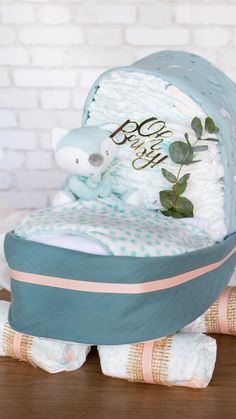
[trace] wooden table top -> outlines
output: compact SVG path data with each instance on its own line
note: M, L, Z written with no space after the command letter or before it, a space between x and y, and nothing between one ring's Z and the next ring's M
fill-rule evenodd
M45 419L79 419L114 419L118 418L169 419L195 419L199 418L216 419L236 419L236 338L231 336L216 336L218 347L217 362L213 378L209 386L205 389L191 389L176 387L167 387L148 384L130 383L124 380L110 378L103 375L100 368L98 355L94 347L85 364L78 371L61 373L53 375L25 363L8 358L0 358L0 419L32 419L36 418ZM4 293L0 293L0 299L6 296Z

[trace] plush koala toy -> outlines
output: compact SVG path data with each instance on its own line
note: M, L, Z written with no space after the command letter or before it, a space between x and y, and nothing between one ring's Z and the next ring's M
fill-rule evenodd
M107 167L109 166L116 155L117 151L117 147L111 139L109 131L95 126L88 126L70 130L59 128L52 129L52 145L56 163L69 174L60 191L55 196L52 203L53 206L58 206L81 199L95 199L99 197L106 197L110 195L112 189L111 176L101 177Z

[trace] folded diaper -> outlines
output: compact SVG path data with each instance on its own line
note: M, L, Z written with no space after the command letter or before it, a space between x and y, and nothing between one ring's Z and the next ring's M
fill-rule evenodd
M234 335L236 335L236 286L229 286L225 288L225 289L217 299L213 305L201 316L182 329L180 331L187 332L195 332L216 333Z
M13 330L8 323L7 319L10 302L0 301L0 356L7 356L31 363L32 365L37 366L50 373L75 370L79 368L83 365L90 350L90 346L85 344L79 344L55 340L41 338L24 335Z
M135 344L130 344L115 346L99 346L98 348L101 364L102 371L106 375L131 381L142 382L172 386L172 385L196 388L203 388L207 386L211 379L214 369L216 357L216 341L210 337L204 335L200 333L178 333L159 340Z

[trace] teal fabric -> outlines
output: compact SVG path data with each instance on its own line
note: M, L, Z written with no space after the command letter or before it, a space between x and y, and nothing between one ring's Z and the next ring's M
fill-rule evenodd
M179 286L160 291L150 292L142 295L87 292L73 291L51 287L35 285L12 280L12 302L9 314L9 322L13 329L26 334L92 344L119 344L135 342L153 339L175 332L202 314L215 300L230 280L236 264L236 252L221 267ZM167 256L147 258L141 257L98 256L24 240L12 233L8 233L4 243L6 259L11 269L37 274L59 277L69 279L111 283L140 283L175 276L218 261L225 257L236 246L236 233L230 236L221 243L207 248L177 256Z
M148 56L136 62L132 66L109 70L101 75L94 84L90 91L85 104L82 122L85 125L89 115L89 108L92 101L101 81L105 78L107 74L113 71L120 70L131 72L140 72L155 75L175 85L192 98L195 102L199 104L206 114L212 117L220 129L219 135L221 152L224 169L225 193L225 211L226 223L228 235L236 231L236 183L234 179L236 175L236 85L223 73L212 65L206 60L194 54L180 51L163 51Z

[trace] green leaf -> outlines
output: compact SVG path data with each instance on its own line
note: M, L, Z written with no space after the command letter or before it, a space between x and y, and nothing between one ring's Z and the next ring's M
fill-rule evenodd
M176 211L182 214L183 214L184 217L193 217L193 205L190 200L186 199L188 198L181 197L177 197L176 200L175 207Z
M174 142L170 145L169 150L170 156L173 161L178 164L188 164L192 162L193 158L193 153L191 145L185 143L181 141L178 141Z
M175 183L177 179L175 175L169 171L163 168L161 169L162 171L162 173L165 178L171 183Z
M163 215L170 216L176 218L183 218L183 215L179 213L172 208L168 210L161 211Z
M180 184L183 184L187 182L190 176L190 174L188 173L184 175L179 179L178 183Z
M208 131L210 133L214 133L215 128L215 124L213 120L209 117L208 116L205 120L205 127L206 131Z
M206 131L208 131L210 133L215 133L219 132L219 128L217 127L216 126L212 118L208 117L205 120L205 127Z
M197 146L194 146L193 148L193 152L200 152L208 150L208 146L206 145L201 145Z
M166 216L171 216L170 211L171 210L162 210L161 213Z
M219 142L219 139L215 138L205 138L201 140L206 141L210 141Z
M170 190L163 190L165 191L160 191L160 201L164 208L169 209L173 206L173 192Z
M203 131L203 127L201 121L198 117L197 117L193 118L193 119L191 123L191 126L196 135L197 138L201 138Z
M185 164L187 165L194 164L202 161L200 160L192 160L192 162L188 163Z
M185 133L184 136L188 144L191 145L189 140L189 136L188 133Z
M172 189L175 195L179 196L185 191L187 186L187 182L180 184L178 183L173 186Z

